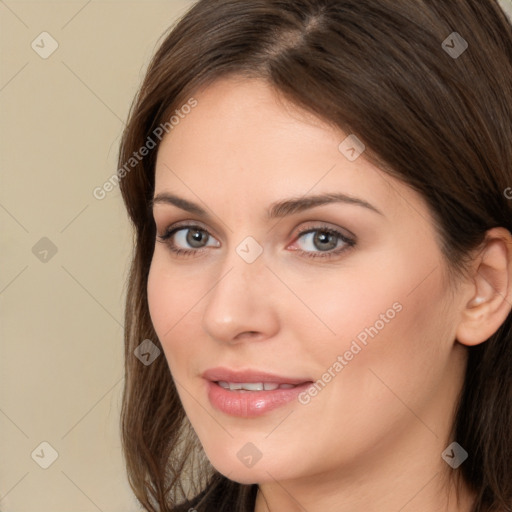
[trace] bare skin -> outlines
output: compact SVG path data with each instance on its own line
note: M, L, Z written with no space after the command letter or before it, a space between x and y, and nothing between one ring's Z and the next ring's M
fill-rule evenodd
M423 198L367 161L364 154L352 162L337 147L348 135L281 103L263 81L221 80L195 95L199 105L162 141L157 157L155 195L172 194L203 207L210 215L191 213L163 200L155 202L153 211L159 237L179 222L182 230L156 245L148 281L150 313L186 412L213 466L235 482L260 484L255 512L380 512L385 511L470 512L472 496L463 485L456 500L452 469L440 455L454 439L451 434L454 408L463 382L468 346L484 342L501 326L512 306L512 257L510 233L498 227L490 232L486 244L475 256L472 276L451 289L447 283L447 266L438 244L432 219ZM305 404L295 401L256 418L233 417L214 408L208 399L202 372L214 366L257 370L315 381L331 369L331 381ZM269 220L266 212L275 202L325 194L340 193L363 200L375 209L343 202L332 202ZM249 236L263 249L253 263L247 263L235 249ZM242 464L236 453L250 441L263 455L252 468ZM354 356L349 355L353 340L372 325L379 331ZM191 246L189 236L197 225L204 233L197 236L205 246ZM338 373L332 368L340 355L346 363ZM174 253L172 248L195 251L186 256ZM332 231L356 242L351 246Z

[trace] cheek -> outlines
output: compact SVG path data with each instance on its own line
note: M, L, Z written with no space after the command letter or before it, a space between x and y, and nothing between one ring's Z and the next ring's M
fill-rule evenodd
M149 312L155 330L161 341L163 341L162 336L166 329L170 328L172 317L176 312L175 306L176 304L176 298L170 285L170 281L165 275L160 259L156 254L152 261L148 277L147 288Z
M450 355L450 343L445 342L451 334L450 325L451 320L447 308L447 293L441 273L441 262L434 251L420 259L405 251L373 258L373 265L362 265L357 272L345 272L337 279L330 280L329 286L315 287L315 292L309 295L311 308L321 312L321 318L334 332L318 338L319 343L308 348L309 355L321 364L322 380L330 380L329 373L340 376L331 387L338 403L351 404L351 409L363 412L388 403L388 412L394 410L395 392L403 401L419 404L427 399L427 395L440 381ZM310 326L310 336L314 332Z
M377 336L395 329L415 332L418 339L419 333L426 332L433 327L433 317L440 321L436 314L442 310L446 294L440 270L442 263L434 247L426 247L423 254L419 255L411 248L403 247L397 247L362 256L348 268L333 272L323 278L323 282L311 286L311 282L304 282L302 288L296 289L298 295L307 299L307 303L323 322L341 339L351 339L362 333L366 333L370 339L370 332ZM399 337L394 341L408 345L412 342L410 337ZM325 343L330 343L334 337L332 331L330 337L325 335ZM441 318L446 316L446 310Z
M174 360L180 357L181 353L187 350L191 351L194 346L190 343L179 343L188 331L187 326L195 325L197 314L194 310L194 305L200 300L201 292L200 287L201 279L180 278L180 273L175 270L171 271L163 256L155 252L148 277L147 288L149 312L156 333L161 343L170 366L174 367Z
M320 281L300 280L295 283L294 290L317 315L317 321L311 314L308 335L302 338L317 340L314 344L306 343L309 352L313 351L326 369L335 361L337 356L346 353L351 366L382 365L386 360L391 365L399 365L408 372L408 363L424 361L420 356L429 352L438 339L431 334L441 327L441 318L446 318L446 312L442 313L445 293L440 270L441 262L435 246L424 244L423 253L418 255L413 247L392 245L380 247L378 253L369 251L355 255L344 267L323 274Z

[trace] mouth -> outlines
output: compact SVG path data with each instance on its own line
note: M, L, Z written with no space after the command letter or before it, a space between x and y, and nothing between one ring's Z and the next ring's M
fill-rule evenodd
M292 389L298 386L296 385L286 383L280 384L276 382L253 382L237 383L222 381L216 381L215 383L224 389L232 391L248 392L261 391L273 391L277 389Z
M309 378L293 377L288 377L255 369L239 370L234 370L222 367L217 367L206 370L202 375L203 378L210 381L220 383L227 383L230 385L247 385L247 390L252 391L251 384L264 385L275 385L279 386L288 385L294 386L313 381ZM263 390L263 388L257 388L253 390ZM242 389L240 388L230 388L233 389Z
M206 381L208 399L213 407L227 415L246 418L257 417L297 400L298 395L309 387L314 382L307 378L285 377L256 370L238 371L222 368L216 368L205 371L202 376Z

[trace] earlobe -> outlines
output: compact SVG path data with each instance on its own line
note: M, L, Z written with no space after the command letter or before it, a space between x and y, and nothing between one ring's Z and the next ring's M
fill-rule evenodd
M485 241L475 260L472 282L472 294L462 312L456 335L457 340L464 345L473 346L484 342L492 336L505 321L512 309L512 236L509 231L503 228L493 228L487 232Z

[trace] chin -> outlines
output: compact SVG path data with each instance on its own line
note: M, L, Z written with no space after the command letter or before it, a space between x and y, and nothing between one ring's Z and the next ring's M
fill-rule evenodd
M270 479L268 474L263 467L257 469L253 468L239 468L240 464L236 462L231 463L217 464L213 464L214 468L220 473L228 479L241 484L248 485L259 483Z
M233 456L228 459L225 456L208 458L213 467L220 473L230 480L246 485L271 481L281 476L280 469L270 464L271 461L262 459L257 461L252 467L248 467L240 460L236 453L233 453ZM239 456L241 457L243 461L243 456Z

